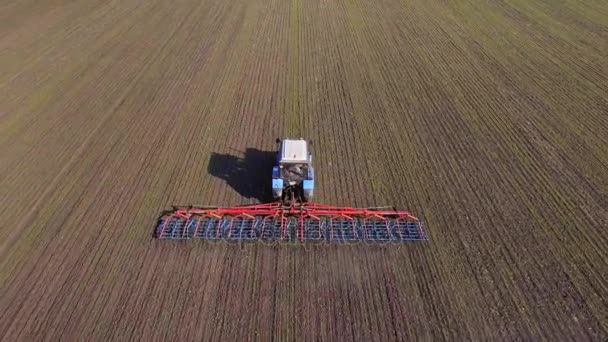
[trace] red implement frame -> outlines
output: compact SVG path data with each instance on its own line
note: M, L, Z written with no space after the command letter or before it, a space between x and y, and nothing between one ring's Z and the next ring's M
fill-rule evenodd
M375 219L387 222L386 227L388 233L388 217L397 222L405 220L418 222L419 220L408 211L392 210L382 210L370 208L337 207L314 203L305 203L287 206L280 202L274 202L265 204L219 208L178 208L164 217L164 222L157 232L157 237L164 238L165 231L168 223L175 219L182 219L188 222L192 219L196 218L196 224L194 232L195 237L198 232L200 223L205 218L213 218L218 219L216 238L220 233L220 219L231 217L228 236L231 237L234 220L243 217L251 218L256 217L264 217L264 221L272 219L280 219L281 225L281 240L286 240L286 223L288 218L297 218L300 223L296 232L297 239L301 242L305 241L304 220L320 220L320 217L327 217L330 221L339 220L352 222L352 230L355 235L355 227L354 218L359 218L364 222ZM421 226L419 226L421 236L425 236ZM365 238L369 232L364 231ZM330 234L334 234L333 229ZM182 234L186 233L185 229Z

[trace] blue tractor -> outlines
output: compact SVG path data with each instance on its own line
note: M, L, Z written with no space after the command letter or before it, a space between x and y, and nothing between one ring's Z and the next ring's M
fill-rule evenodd
M311 201L314 193L314 169L312 165L312 155L309 149L310 143L305 140L301 139L276 139L279 146L276 159L276 164L273 168L272 175L272 189L274 200L280 200L285 203L296 204Z

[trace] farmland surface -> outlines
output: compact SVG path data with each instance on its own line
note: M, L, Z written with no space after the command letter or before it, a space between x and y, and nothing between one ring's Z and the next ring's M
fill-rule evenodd
M606 340L608 333L608 3L602 0L458 0L175 0L8 0L0 2L0 338L4 340L220 340L442 340ZM159 214L174 204L242 204L262 201L269 184L267 169L276 136L302 136L312 139L318 177L317 202L355 206L394 205L422 216L432 241L391 246L275 246L161 242L151 238Z

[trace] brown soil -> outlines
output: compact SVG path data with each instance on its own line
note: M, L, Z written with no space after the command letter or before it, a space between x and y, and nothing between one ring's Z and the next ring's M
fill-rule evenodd
M0 337L5 340L271 340L606 340L608 333L608 4L601 1L562 1L314 0L44 1L10 1L0 4L0 206ZM356 206L396 205L422 216L432 240L426 243L382 246L286 246L173 243L151 238L158 215L173 204L233 205L259 202L270 189L263 182L277 136L312 138L317 174L316 200L326 204Z

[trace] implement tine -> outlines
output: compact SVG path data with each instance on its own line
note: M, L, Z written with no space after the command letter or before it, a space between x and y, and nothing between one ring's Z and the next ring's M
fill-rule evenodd
M393 207L379 207L362 209L346 207L335 207L311 203L302 204L298 206L287 208L278 203L264 204L223 208L183 208L175 208L173 212L166 212L164 218L160 219L155 231L156 239L181 239L198 238L210 240L253 241L283 241L304 243L308 241L321 241L342 243L356 241L382 242L393 241L426 241L428 237L421 222L407 211L400 211ZM202 225L204 233L198 236ZM167 230L171 230L171 234L167 234Z

